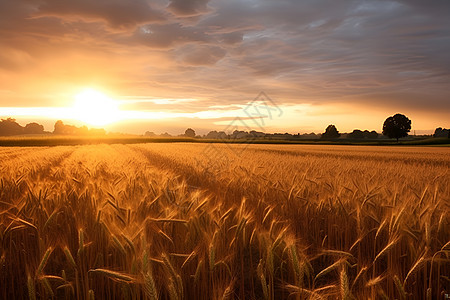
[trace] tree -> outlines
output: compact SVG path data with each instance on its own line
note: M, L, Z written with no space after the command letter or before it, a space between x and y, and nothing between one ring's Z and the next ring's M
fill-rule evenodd
M439 127L435 130L433 137L444 137L449 138L450 136L450 129L447 129Z
M249 137L249 133L246 131L234 130L232 134L229 136L233 139L245 139Z
M334 125L331 124L326 128L325 133L322 134L321 139L335 139L340 137L340 134Z
M389 137L390 138L396 138L398 144L399 137L400 138L408 136L408 132L410 132L411 128L411 120L404 115L399 113L392 116L388 117L385 121L383 125L383 135L385 135Z
M190 128L188 128L187 130L186 128L185 135L187 137L189 137L194 138L196 134L194 130Z
M155 133L150 131L146 131L144 135L144 136L149 137L154 137L157 135Z
M54 126L54 130L53 133L56 134L64 134L65 132L65 127L64 123L60 120L56 121L56 122Z
M365 138L365 136L364 132L358 129L354 129L352 133L348 134L348 138L353 139L361 139Z
M370 131L372 132L367 132L366 134L366 138L371 139L377 139L378 137L378 133L375 131Z
M93 129L89 130L88 126L77 127L73 125L66 125L60 120L58 120L55 124L53 133L59 135L85 135L92 134L97 135L102 132L105 130L100 128L100 129L92 131Z
M218 132L214 130L215 131L210 131L206 136L207 139L217 139L219 135L219 133Z
M44 132L44 126L34 122L32 123L30 123L25 126L24 131L25 134L43 134Z
M10 136L23 134L23 127L17 123L15 119L11 118L6 118L8 119L2 119L0 122L0 136Z
M356 129L352 131L354 132L349 133L347 137L351 139L377 139L378 137L378 133L375 131L370 131L366 130L362 131L358 129Z

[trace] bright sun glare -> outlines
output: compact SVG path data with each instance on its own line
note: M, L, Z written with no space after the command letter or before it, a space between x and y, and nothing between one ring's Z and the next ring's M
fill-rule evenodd
M76 119L77 119L90 125L97 126L102 126L118 121L120 118L120 112L118 102L117 102L100 92L90 89L88 89L81 92L75 96L75 102L73 107Z

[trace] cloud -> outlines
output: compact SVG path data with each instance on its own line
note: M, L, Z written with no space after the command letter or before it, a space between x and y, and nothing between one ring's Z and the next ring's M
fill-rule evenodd
M158 24L142 26L135 31L130 40L124 40L125 43L131 42L136 43L153 48L169 48L188 43L208 42L212 39L208 34L194 27L183 26L178 23L173 23L167 24L160 25Z
M198 66L203 65L214 65L226 55L226 50L220 47L215 46L193 45L187 45L177 50L178 54L175 55L180 58L183 63L190 65L194 65Z
M217 38L218 40L218 42L228 45L235 45L241 43L243 40L244 33L237 31L234 32L227 33L221 34L219 34Z
M179 16L197 16L209 12L208 6L207 5L210 0L171 0L168 9L175 14Z
M115 28L129 28L137 25L146 23L159 22L165 19L163 12L152 8L149 1L143 0L97 0L93 1L87 0L79 0L75 1L67 0L44 0L38 2L37 9L39 10L33 15L38 16L50 16L68 18L72 17L79 18L90 21L95 20L99 20L106 21L111 26Z

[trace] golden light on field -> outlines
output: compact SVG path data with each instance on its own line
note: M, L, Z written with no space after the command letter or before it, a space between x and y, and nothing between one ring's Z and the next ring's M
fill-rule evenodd
M389 146L220 144L184 143L103 144L56 147L0 147L1 174L0 211L0 276L9 280L0 286L1 299L85 299L142 299L362 299L399 299L442 299L441 294L447 292L450 240L449 214L450 184L450 148Z
M119 103L100 92L92 89L86 89L75 96L75 102L73 106L74 114L75 118L90 125L97 126L103 126L121 120L121 112L119 108Z

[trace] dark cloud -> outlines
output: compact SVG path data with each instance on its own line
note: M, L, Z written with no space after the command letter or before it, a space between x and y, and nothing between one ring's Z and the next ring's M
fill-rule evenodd
M243 33L241 32L232 32L223 34L217 36L218 42L225 44L232 45L234 45L240 43L243 41Z
M79 0L75 1L69 0L44 0L38 2L36 16L76 17L88 20L101 20L106 21L111 27L126 28L134 27L139 24L148 23L159 21L166 19L161 11L153 9L150 2L145 0L97 0L93 1L89 0Z
M329 1L248 1L239 3L231 1L217 8L216 15L201 22L211 27L217 18L220 28L248 28L252 25L262 27L257 30L246 30L243 37L243 43L237 48L230 52L239 63L240 68L245 68L254 76L265 78L273 86L290 86L297 85L296 92L299 101L317 101L328 102L356 95L361 96L358 101L363 102L367 95L382 93L393 95L391 102L423 108L424 100L419 97L410 97L410 93L426 94L427 98L426 103L431 110L437 107L443 108L448 105L443 99L448 98L449 91L444 82L450 80L450 57L445 53L450 53L450 20L434 16L440 15L436 9L423 10L419 2L369 1L345 1L338 6ZM448 2L441 1L439 10L449 9ZM446 97L433 96L433 94L445 94ZM231 15L236 16L232 20L226 17Z
M171 0L168 9L172 12L177 15L184 16L196 16L207 13L209 10L207 5L210 0Z

